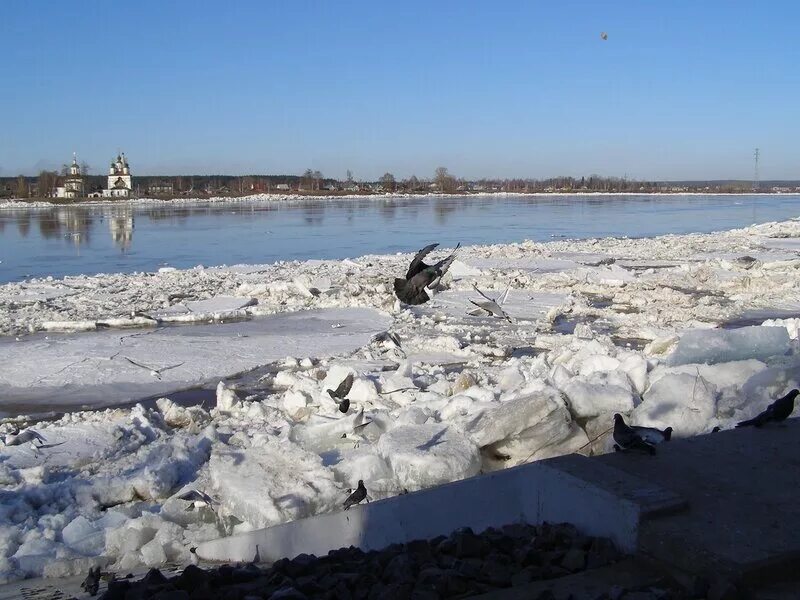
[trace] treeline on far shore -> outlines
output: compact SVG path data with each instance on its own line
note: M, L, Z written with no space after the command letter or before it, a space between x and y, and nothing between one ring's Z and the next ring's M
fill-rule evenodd
M413 176L400 180L388 172L376 181L358 181L349 172L344 180L324 176L318 171L307 170L303 175L220 175L134 176L132 196L165 198L227 196L263 194L341 195L387 193L581 193L596 192L615 193L667 193L671 192L748 193L800 192L800 181L762 181L756 184L752 181L737 180L683 181L641 181L625 178L592 175L583 177L557 177L545 179L488 179L468 180L454 176L445 168L439 167L431 178L420 178ZM63 184L64 174L53 171L43 171L37 176L0 177L0 198L53 199L55 188ZM107 176L84 174L83 178L85 195L101 192L107 183Z

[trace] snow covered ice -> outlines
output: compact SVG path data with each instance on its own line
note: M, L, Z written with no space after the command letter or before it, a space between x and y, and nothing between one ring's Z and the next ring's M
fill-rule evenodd
M622 412L632 424L673 429L675 437L698 435L752 416L800 382L798 350L800 222L793 220L712 234L672 235L646 239L615 238L465 247L430 303L410 308L399 305L391 293L391 277L404 273L415 248L403 255L365 256L350 260L290 262L36 280L0 285L0 435L32 426L47 442L0 447L0 582L40 575L55 577L86 572L93 564L120 571L190 561L189 548L203 541L340 509L349 492L361 478L373 500L568 452L608 452L613 413ZM503 306L511 321L485 313L470 314L476 286L492 299L511 289ZM326 390L333 389L352 374L349 411L344 415ZM191 488L209 494L213 504L199 506L178 497ZM209 403L188 402L178 391L201 386ZM749 326L733 329L720 328L739 319ZM32 414L55 413L49 421Z

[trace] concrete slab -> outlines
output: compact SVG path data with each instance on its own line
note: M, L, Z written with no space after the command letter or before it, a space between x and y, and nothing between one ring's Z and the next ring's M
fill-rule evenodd
M680 440L660 445L656 457L621 454L611 454L596 458L597 462L652 482L686 499L689 510L648 520L640 526L639 551L687 572L701 574L713 573L754 585L768 577L792 576L800 556L800 504L797 499L800 482L800 419L790 419L784 424L760 428L744 428Z
M477 532L511 523L570 522L588 535L610 537L624 552L636 551L639 523L643 514L682 504L682 499L660 489L658 485L616 470L579 455L569 455L491 473L405 495L357 506L348 511L326 514L199 544L196 552L201 559L219 561L244 561L253 556L258 543L262 559L269 561L305 553L320 555L337 548L352 545L365 550L380 549L392 544L447 535L462 527L470 527Z

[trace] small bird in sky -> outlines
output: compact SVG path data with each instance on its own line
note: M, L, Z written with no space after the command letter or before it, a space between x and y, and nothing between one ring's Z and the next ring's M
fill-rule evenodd
M346 414L350 406L350 401L346 397L349 393L352 387L354 380L353 374L351 372L338 386L335 390L327 389L326 391L337 404L340 412L345 413Z
M601 32L600 36L602 40L606 41L608 38L608 34L605 32Z
M782 421L789 417L794 409L794 402L796 397L800 392L798 389L792 389L789 393L770 404L766 409L755 417L751 419L736 424L736 428L750 426L760 427L771 421L778 422Z
M396 297L403 303L411 305L420 305L431 299L425 288L434 287L447 271L454 260L460 244L458 244L451 255L432 265L427 264L422 260L439 245L435 243L429 245L418 251L410 265L405 278L395 278L393 284Z
M346 512L350 507L359 503L366 499L367 495L367 491L364 485L363 480L359 480L357 488L350 495L345 501L343 505Z
M616 443L614 447L615 451L636 451L645 452L651 455L656 453L655 446L643 439L636 431L626 424L623 418L620 414L614 414L614 423L613 438Z

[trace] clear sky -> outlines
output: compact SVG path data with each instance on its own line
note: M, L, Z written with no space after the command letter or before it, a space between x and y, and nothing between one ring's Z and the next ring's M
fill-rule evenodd
M340 178L350 168L357 179L373 179L390 170L398 177L431 176L438 165L466 178L605 174L647 179L752 178L754 147L761 148L761 178L800 178L800 4L797 0L729 1L688 0L652 1L415 1L390 2L274 0L185 1L3 0L0 10L0 175L30 174L68 162L74 150L100 174L120 148L127 153L134 174L245 173L300 173L309 167Z

